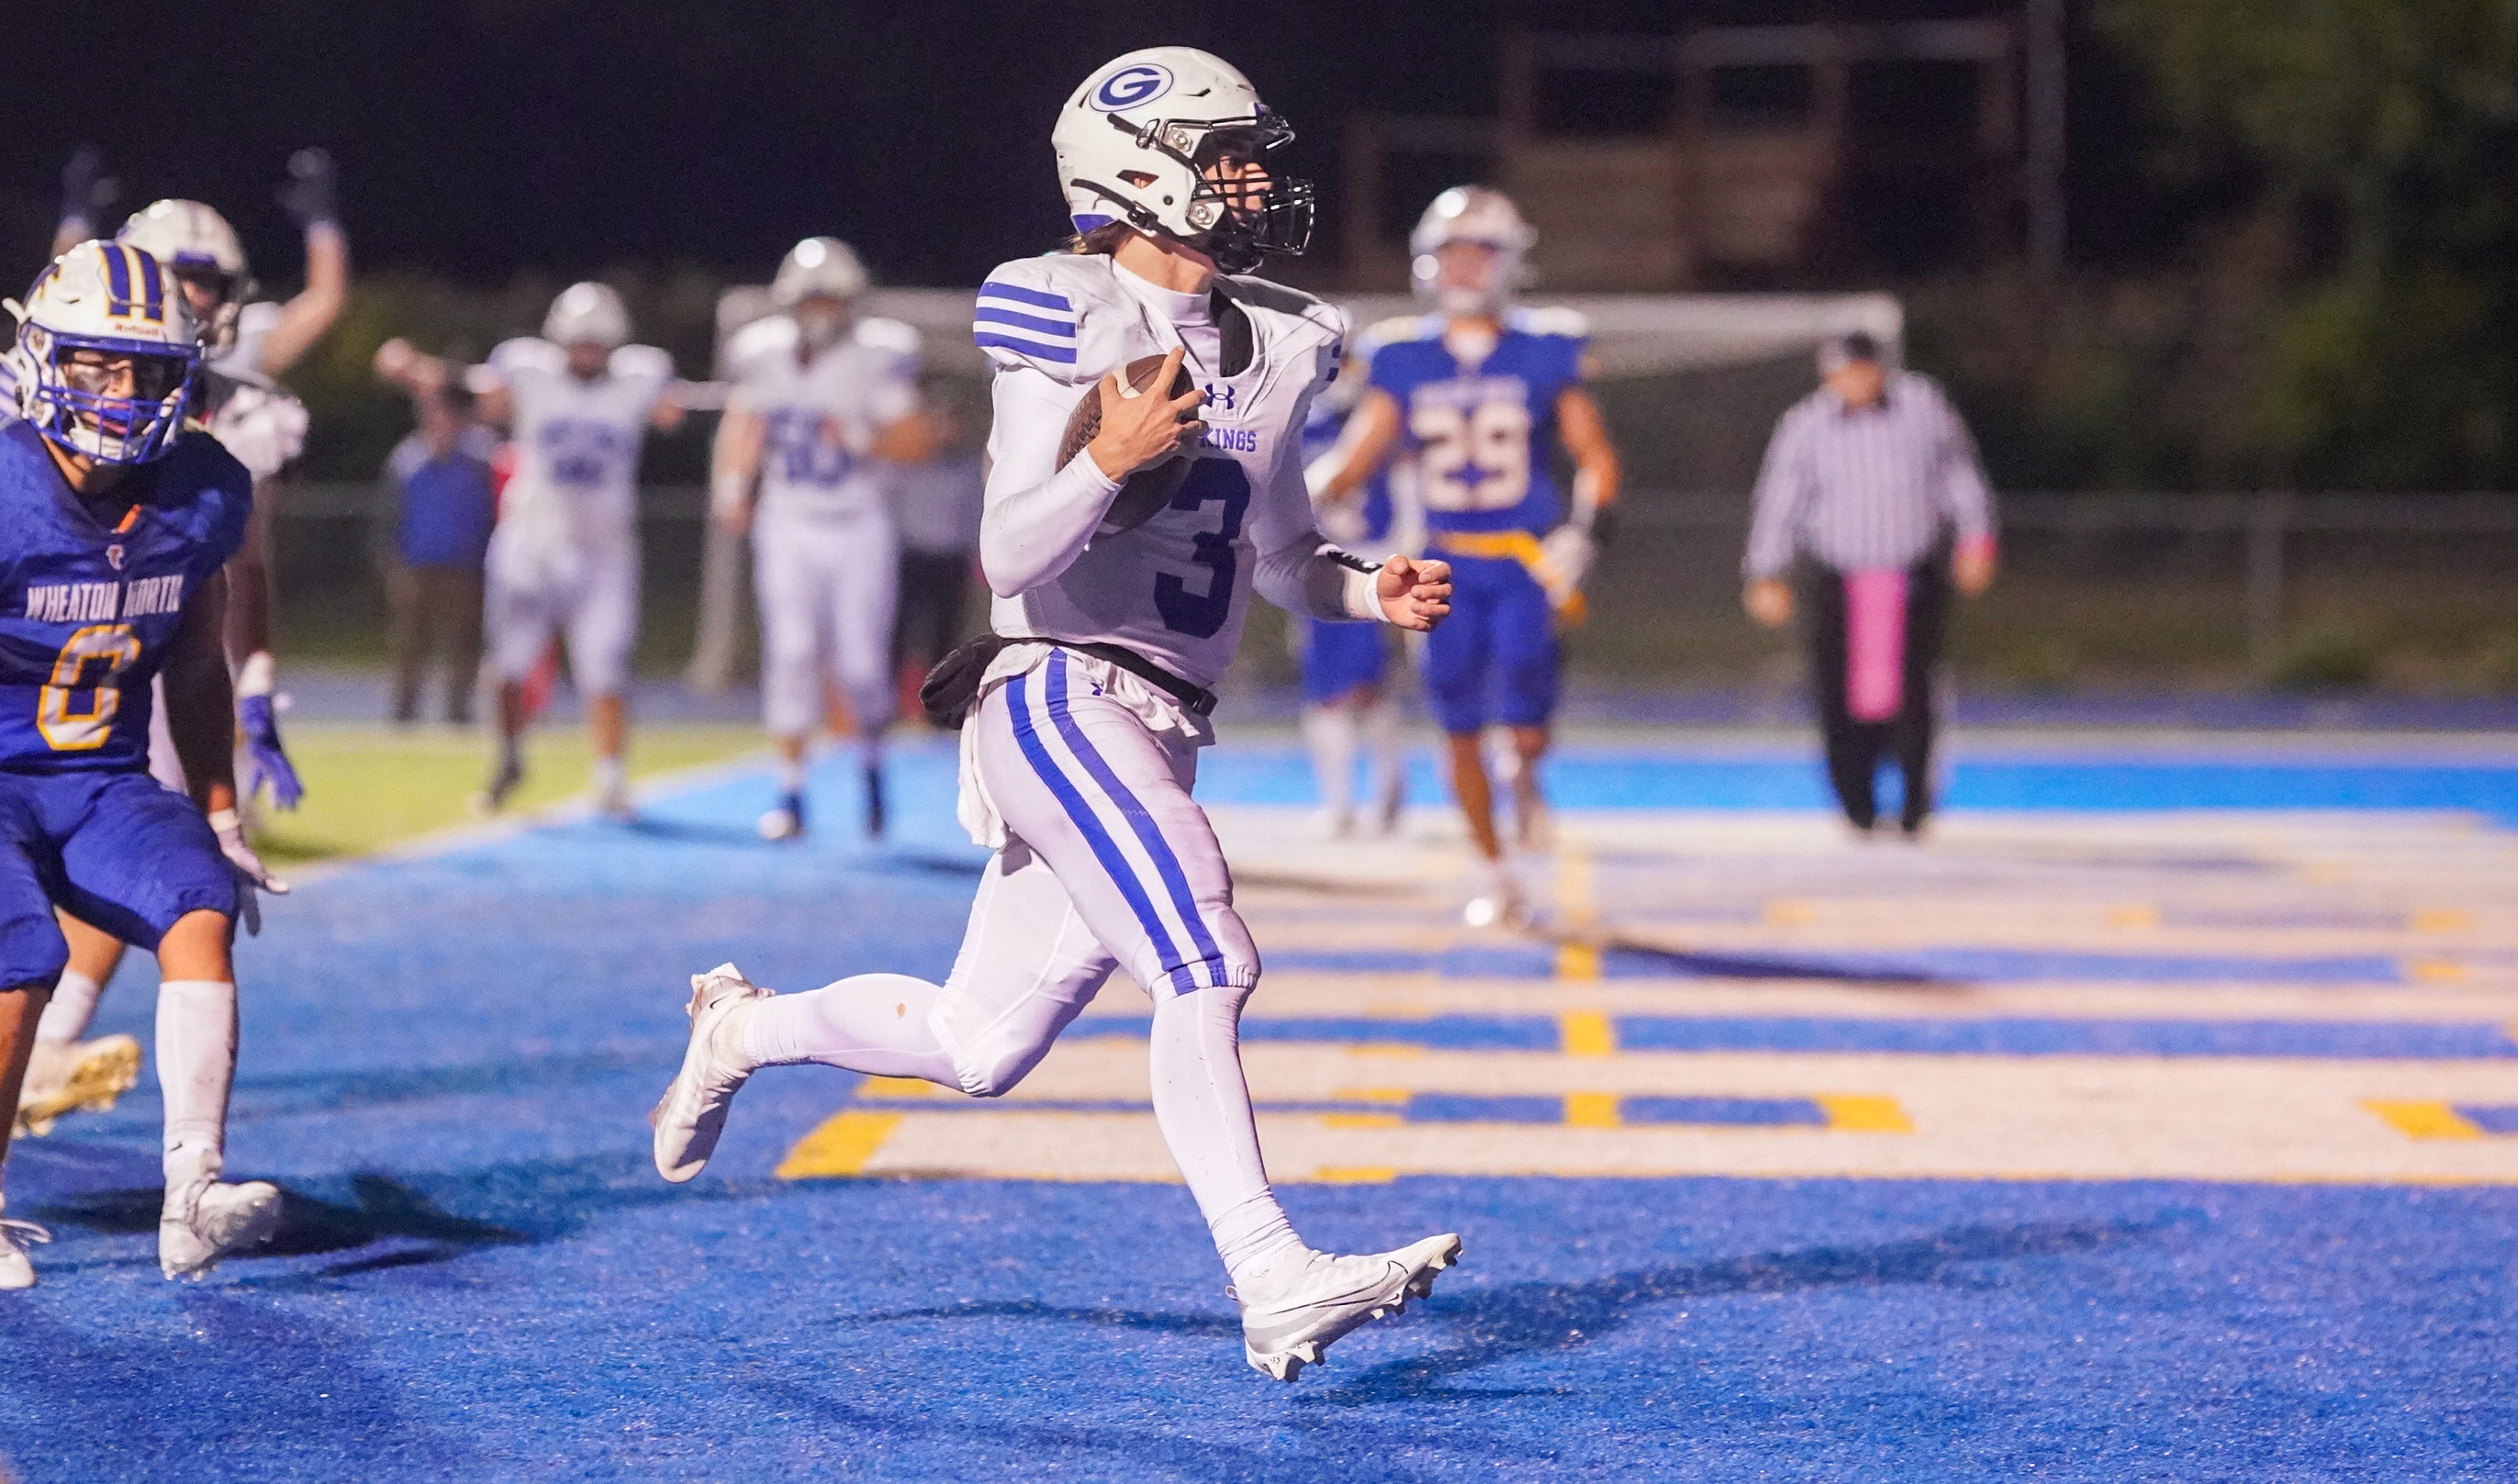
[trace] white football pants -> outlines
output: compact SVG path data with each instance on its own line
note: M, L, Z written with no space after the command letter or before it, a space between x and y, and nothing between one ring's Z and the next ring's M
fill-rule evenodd
M877 738L897 711L890 659L897 582L897 539L889 512L878 509L847 514L781 514L773 503L765 507L754 530L756 594L762 631L762 702L764 727L776 737L795 737L812 734L824 713L822 684L826 675L845 692L861 737Z
M494 560L488 566L485 598L485 640L492 669L500 682L520 682L532 675L555 629L564 636L569 674L583 696L620 695L627 689L639 616L639 552L634 542L587 544L573 554L573 560L528 582L502 571L505 564Z
M1237 1049L1238 1012L1260 977L1259 957L1232 901L1231 877L1211 825L1191 795L1196 750L1185 738L1150 732L1133 711L1100 693L1062 649L991 692L973 715L978 773L1013 839L988 863L951 976L939 990L896 975L866 975L762 1002L745 1033L752 1056L764 1063L812 1060L879 1075L930 1077L980 1097L1001 1094L1019 1083L1112 975L1123 965L1156 1001L1150 1054L1155 1118L1229 1267L1238 1273L1300 1247L1269 1188Z

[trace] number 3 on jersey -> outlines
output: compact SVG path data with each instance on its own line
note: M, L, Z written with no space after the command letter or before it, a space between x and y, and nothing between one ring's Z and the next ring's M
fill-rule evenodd
M89 625L74 631L60 651L48 684L39 689L37 726L47 744L56 750L89 750L105 744L119 704L118 676L141 658L142 645L129 624ZM88 710L74 712L71 708L75 695L83 689L92 692Z
M1413 412L1410 429L1422 447L1421 472L1422 498L1426 508L1439 511L1504 510L1519 504L1529 494L1531 415L1522 402L1491 398L1466 408L1441 403L1419 405Z
M1237 546L1252 492L1241 464L1229 458L1197 459L1167 508L1194 512L1209 501L1221 501L1224 507L1220 530L1195 533L1191 561L1208 572L1205 594L1192 593L1182 576L1167 572L1156 575L1155 605L1168 630L1203 640L1218 634L1231 613L1237 569Z

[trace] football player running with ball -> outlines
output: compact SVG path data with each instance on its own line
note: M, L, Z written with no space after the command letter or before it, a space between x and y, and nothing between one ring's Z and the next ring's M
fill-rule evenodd
M1348 500L1402 445L1414 457L1419 499L1431 549L1453 560L1457 616L1426 640L1422 660L1429 700L1449 740L1449 772L1481 863L1481 879L1464 914L1473 925L1530 921L1529 903L1508 867L1494 817L1493 788L1480 748L1490 722L1505 727L1518 842L1526 850L1546 845L1546 818L1536 766L1547 747L1558 690L1557 623L1580 617L1581 592L1619 485L1619 466L1599 409L1585 387L1586 327L1571 311L1512 308L1533 233L1506 196L1473 186L1446 191L1430 205L1411 238L1414 288L1433 312L1416 320L1374 326L1370 386L1336 448L1314 465L1311 485L1323 501ZM1550 468L1552 432L1576 464L1570 513L1561 506Z
M813 1062L995 1096L1019 1083L1117 969L1154 998L1150 1056L1154 1116L1230 1271L1251 1366L1289 1381L1339 1336L1425 1293L1460 1249L1449 1234L1367 1257L1319 1253L1300 1241L1269 1186L1237 1049L1238 1017L1261 973L1214 831L1190 793L1217 680L1232 657L1252 590L1299 615L1431 629L1449 610L1448 570L1399 557L1374 568L1318 535L1301 473L1300 437L1309 402L1338 366L1344 324L1334 308L1244 274L1270 252L1299 252L1310 235L1310 188L1272 173L1266 155L1292 136L1237 70L1202 51L1168 46L1127 54L1096 71L1063 107L1052 140L1077 234L1072 253L1006 263L980 287L975 336L993 363L994 426L981 540L995 633L943 661L927 687L931 713L964 711L962 821L992 849L953 973L942 987L898 974L861 974L805 994L771 995L727 965L694 978L687 1058L654 1114L655 1163L669 1181L692 1179L715 1150L732 1095L761 1066ZM1098 415L1088 443L1061 452Z
M238 1006L231 955L234 921L269 874L241 838L233 765L233 692L223 646L228 562L244 540L252 498L251 474L208 435L183 427L203 354L185 298L159 260L117 240L77 243L43 273L21 307L15 362L22 419L0 435L0 1101L16 1106L40 1013L68 956L55 909L156 954L162 972L157 1010L157 1067L165 1107L160 1268L168 1278L199 1276L227 1254L266 1240L280 1218L280 1193L268 1183L223 1183L225 1122L237 1052ZM148 773L152 679L160 676L171 734L193 797L165 790ZM0 1288L28 1288L35 1280L20 1241L41 1233L0 1220Z
M626 768L627 689L638 619L638 551L635 479L645 433L677 428L684 413L669 354L655 347L630 344L630 317L617 291L599 282L580 282L563 291L550 306L540 338L518 337L495 347L487 362L462 373L484 420L509 428L518 453L517 471L505 487L486 561L485 626L498 691L499 748L492 775L474 801L476 813L496 813L524 779L525 687L557 629L564 635L572 678L587 706L598 809L619 820L633 814ZM422 394L447 385L454 368L396 338L379 347L373 363L380 376Z
M762 643L763 722L780 748L781 802L759 825L767 839L797 839L804 832L806 751L821 713L826 676L846 694L859 741L867 833L880 836L886 823L880 743L896 708L889 656L898 581L898 547L883 460L917 461L933 451L918 404L918 332L898 320L854 316L868 278L852 248L833 237L812 237L793 248L772 278L771 297L782 313L747 325L728 346L738 384L716 440L712 516L730 531L752 530Z

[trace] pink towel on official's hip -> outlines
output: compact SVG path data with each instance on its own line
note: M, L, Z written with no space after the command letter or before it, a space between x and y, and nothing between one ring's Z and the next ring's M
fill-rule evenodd
M1845 602L1846 705L1853 721L1875 723L1892 719L1901 708L1909 573L1903 569L1857 570L1844 574Z

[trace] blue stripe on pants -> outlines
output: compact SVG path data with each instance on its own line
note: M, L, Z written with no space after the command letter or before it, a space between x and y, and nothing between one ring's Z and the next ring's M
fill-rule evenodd
M1115 842L1092 811L1090 804L1060 770L1033 725L1028 711L1026 675L1014 676L1007 685L1013 732L1022 753L1074 823L1097 858L1139 918L1159 954L1167 980L1177 977L1184 966L1165 924Z
M1155 866L1194 943L1209 966L1207 987L1221 987L1225 981L1221 952L1204 924L1183 868L1150 813L1089 742L1068 712L1066 687L1068 663L1066 651L1055 650L1049 661L1050 677L1049 711L1061 736L1104 791L1118 807Z

